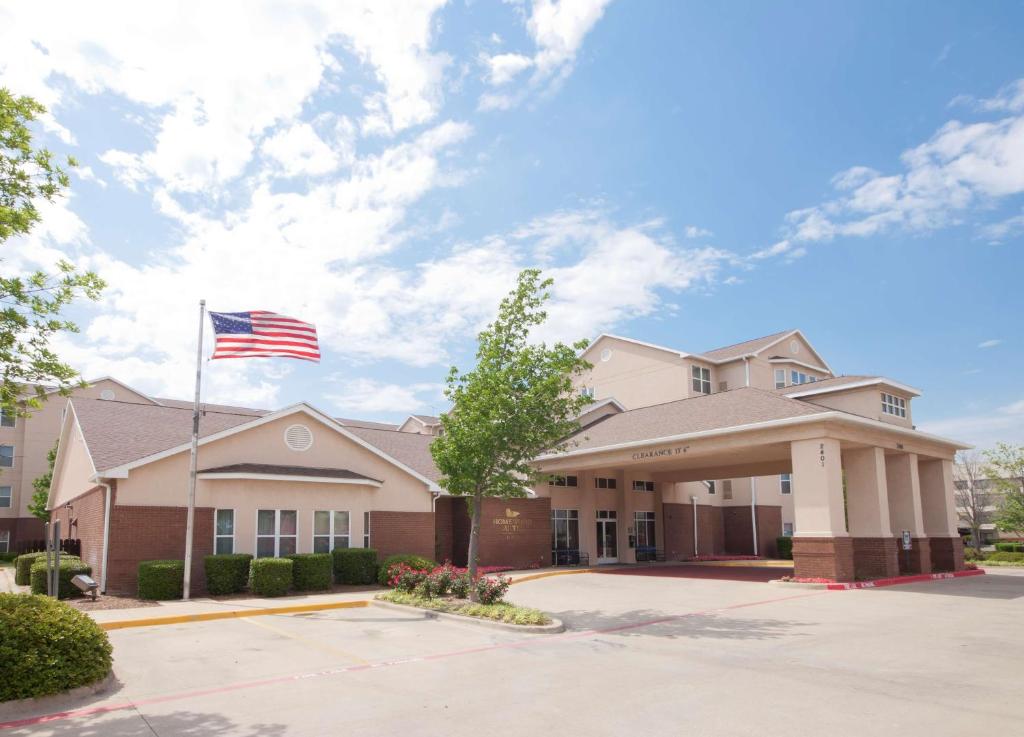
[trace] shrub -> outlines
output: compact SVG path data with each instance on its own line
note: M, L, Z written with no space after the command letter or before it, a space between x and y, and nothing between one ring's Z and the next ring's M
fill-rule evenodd
M1024 552L997 552L988 554L983 561L985 562L991 561L995 562L1016 563L1024 563Z
M18 556L18 554L14 552L5 552L0 554L0 563L7 562L13 562Z
M71 582L72 577L80 574L91 575L91 567L76 557L66 556L61 556L59 570L58 599L70 598L81 593ZM32 594L47 594L46 570L46 562L45 557L37 560L30 570L30 585Z
M412 554L399 554L387 557L380 565L378 572L378 582L382 585L387 585L390 578L390 570L392 566L403 563L413 569L427 571L433 570L438 565L436 562L424 557Z
M250 566L249 587L252 592L257 595L271 597L286 595L292 584L293 576L293 561L288 558L257 558L252 561Z
M501 601L509 588L511 581L508 577L498 576L496 578L480 577L476 580L475 585L477 595L480 603L486 605L495 604Z
M248 554L218 554L205 556L204 561L207 589L208 593L212 595L225 595L244 591L248 583L250 563L254 556Z
M372 584L376 581L378 571L376 550L365 548L337 548L332 552L333 560L334 579L336 583L360 585Z
M30 573L33 563L41 557L45 560L46 552L32 552L30 553L24 553L18 556L15 561L15 581L17 585L25 586L30 585Z
M0 681L0 702L53 694L93 683L105 677L111 670L111 648L106 633L86 614L46 596L2 593L0 597L0 663L4 664L4 676Z
M293 562L292 575L292 581L295 591L318 591L330 589L333 577L333 567L332 556L327 553L312 553L308 554L294 554L286 557Z
M183 598L184 560L154 560L140 562L138 568L138 595L140 599L157 600L169 600Z
M468 573L459 573L452 582L450 590L453 596L462 599L468 599L472 583Z
M792 560L792 551L793 539L789 536L781 536L776 539L778 557L782 559Z
M1013 553L1024 553L1024 543L1020 542L995 542L994 547L996 552Z
M978 552L975 548L971 547L964 547L963 552L965 562L966 561L975 561L980 560L985 556Z
M427 571L414 568L404 563L397 563L390 566L391 576L386 583L393 588L406 592L411 592L427 579L429 575Z

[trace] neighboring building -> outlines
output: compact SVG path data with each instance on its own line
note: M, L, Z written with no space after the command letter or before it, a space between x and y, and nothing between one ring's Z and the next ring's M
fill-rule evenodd
M552 476L523 499L485 501L479 562L520 566L575 562L610 563L728 554L774 555L776 537L793 533L796 575L850 579L915 571L956 570L964 565L953 500L952 457L963 445L914 430L910 405L918 390L878 376L836 376L799 331L789 331L702 354L690 354L613 336L601 336L584 352L594 366L578 388L595 398L563 452L539 456L537 466ZM215 551L274 555L370 545L383 555L408 551L464 564L469 532L465 501L445 495L428 448L441 426L438 418L413 414L398 426L330 417L306 403L271 412L227 407L208 407L201 424L193 581L203 590L202 555ZM191 410L186 402L126 395L123 401L74 396L66 406L49 507L82 542L82 553L106 590L132 590L139 560L183 556ZM912 540L911 550L899 550L897 540L905 532Z
M1001 541L1017 541L1022 539L1020 534L1001 532L994 522L994 518L998 511L1003 497L1006 492L997 485L996 481L989 479L977 479L973 482L974 493L977 497L978 509L986 515L980 527L982 540L981 545L989 545ZM961 535L969 538L972 533L970 519L965 508L961 504L961 493L969 487L970 481L962 478L955 478L955 487L957 491L957 509L959 520L959 530ZM1024 489L1017 481L1018 488ZM954 475L959 476L954 467Z

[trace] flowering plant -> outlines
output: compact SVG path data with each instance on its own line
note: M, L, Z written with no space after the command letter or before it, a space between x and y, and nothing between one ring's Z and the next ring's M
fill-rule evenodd
M476 579L475 583L476 593L481 604L493 604L502 600L510 585L511 579L507 577L499 576L492 578L480 576Z
M400 563L392 566L389 570L388 584L393 588L407 592L411 592L422 582L427 578L428 572L424 570L417 570L404 563Z

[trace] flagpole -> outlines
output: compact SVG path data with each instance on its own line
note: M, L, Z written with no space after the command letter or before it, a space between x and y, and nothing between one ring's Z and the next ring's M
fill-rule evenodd
M200 413L200 402L203 347L203 331L205 316L205 299L201 299L200 303L197 348L196 380L194 401L188 493L183 588L183 600L190 600L190 586L193 546L193 538L195 499L197 472L197 459Z

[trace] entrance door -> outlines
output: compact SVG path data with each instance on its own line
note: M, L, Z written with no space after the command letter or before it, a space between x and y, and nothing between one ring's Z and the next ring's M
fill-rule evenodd
M608 564L617 562L617 514L615 510L598 510L597 515L597 564Z

